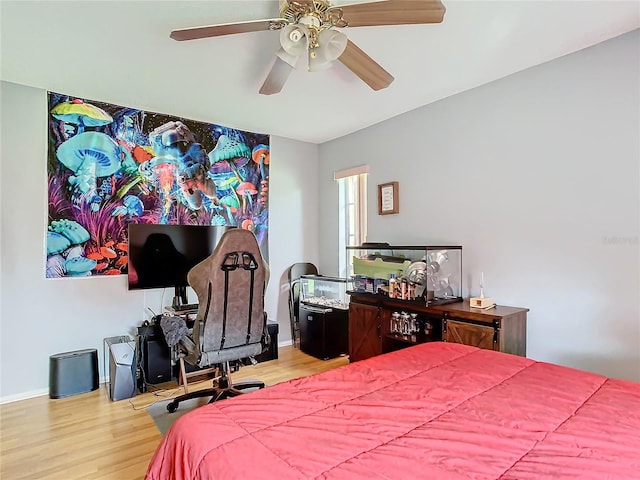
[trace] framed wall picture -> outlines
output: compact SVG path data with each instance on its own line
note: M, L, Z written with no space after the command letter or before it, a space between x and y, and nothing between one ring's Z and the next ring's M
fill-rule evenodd
M399 189L398 182L394 181L378 185L378 215L395 214L399 213Z

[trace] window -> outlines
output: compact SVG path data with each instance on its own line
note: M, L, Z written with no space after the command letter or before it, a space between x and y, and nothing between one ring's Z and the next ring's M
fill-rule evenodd
M361 245L366 239L366 228L367 224L366 211L366 184L367 174L359 174L341 179L344 183L345 207L345 245L350 246Z
M334 179L338 180L339 188L339 266L340 276L345 277L347 265L345 247L359 245L366 241L367 229L367 186L368 166L362 166L334 173Z

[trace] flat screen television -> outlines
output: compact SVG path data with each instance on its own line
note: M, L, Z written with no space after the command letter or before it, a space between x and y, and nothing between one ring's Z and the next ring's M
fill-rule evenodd
M223 234L229 229L234 227L224 226L177 225L153 224L128 224L129 243L128 290L160 288L175 288L174 306L188 303L187 298L187 275L190 269L198 263L207 258L214 250Z

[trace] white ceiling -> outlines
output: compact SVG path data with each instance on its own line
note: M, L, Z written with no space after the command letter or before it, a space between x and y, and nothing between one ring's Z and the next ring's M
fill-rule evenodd
M299 68L293 72L280 95L262 96L257 93L273 61L278 44L278 32L257 32L180 43L168 38L171 29L277 17L278 0L188 1L0 1L1 30L1 79L89 99L124 105L315 143L331 140L424 105L592 45L640 27L640 4L637 0L615 1L537 0L481 1L442 0L447 10L442 24L388 27L362 27L343 30L350 38L396 78L389 88L375 92L338 62L328 71L311 73ZM338 4L359 3L363 0L334 2Z

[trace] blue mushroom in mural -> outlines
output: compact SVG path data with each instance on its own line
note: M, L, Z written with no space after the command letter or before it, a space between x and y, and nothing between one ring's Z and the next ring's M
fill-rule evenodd
M92 127L105 125L113 122L113 118L105 111L91 104L85 103L79 99L69 101L60 103L51 109L51 113L53 117L66 123L77 125L77 133L82 133L85 127Z
M49 231L59 234L68 240L70 245L75 245L86 242L90 239L90 234L84 227L75 221L66 219L61 219L52 221L49 227Z
M121 150L117 143L107 135L99 132L85 132L74 136L64 142L58 147L56 155L61 164L73 171L75 175L70 177L69 181L76 191L85 197L87 203L92 203L92 210L97 211L101 199L97 191L97 178L112 175L120 169Z
M67 249L71 245L69 239L59 233L50 231L47 234L46 248L47 250L47 256L55 255L61 253Z
M144 206L142 202L138 197L131 195L126 195L122 200L123 205L120 205L115 208L112 213L112 216L122 216L126 215L131 216L138 216L142 214L144 210Z
M97 264L97 261L80 256L76 257L70 258L64 262L63 266L69 276L91 276L91 270L95 268Z
M211 225L216 226L223 226L227 225L227 222L225 218L221 215L214 215L211 220Z

